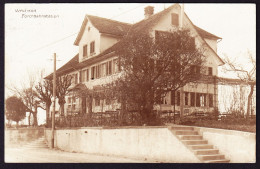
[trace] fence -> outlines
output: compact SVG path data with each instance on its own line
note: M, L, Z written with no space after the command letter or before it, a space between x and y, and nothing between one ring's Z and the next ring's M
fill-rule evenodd
M66 116L55 117L55 126L58 127L87 127L112 126L117 126L121 125L130 126L137 126L141 124L142 119L140 114L136 111L129 111L122 116L120 117L120 111L105 111L107 112L102 112L92 113L92 115L88 114L73 114ZM154 115L156 115L152 117L157 119L150 119L155 121L159 121L159 124L171 123L175 123L179 121L180 119L180 112L164 111L158 112L160 111L153 111ZM48 122L48 126L46 127L51 127L51 120L49 117ZM123 122L119 125L120 118L124 118L122 119Z

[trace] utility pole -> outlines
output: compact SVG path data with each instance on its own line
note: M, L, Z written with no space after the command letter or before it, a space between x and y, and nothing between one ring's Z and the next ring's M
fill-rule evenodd
M54 137L55 121L55 108L56 92L56 53L54 53L54 65L53 80L53 105L52 120L52 130L51 145L52 150L54 147Z

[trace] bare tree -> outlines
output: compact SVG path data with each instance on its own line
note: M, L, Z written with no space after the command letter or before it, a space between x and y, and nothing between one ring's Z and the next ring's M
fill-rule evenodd
M247 111L246 115L248 119L249 116L251 111L251 106L252 98L256 82L256 61L253 57L252 53L249 50L246 57L249 61L249 64L251 64L251 65L247 65L247 67L251 67L250 70L246 70L242 65L235 62L235 60L233 60L231 61L226 55L225 61L228 67L227 67L223 70L227 71L230 71L235 72L238 78L243 82L249 85L250 87L250 91L248 95L247 106Z
M50 107L52 102L51 101L53 90L53 85L51 81L49 80L45 80L41 82L37 82L39 83L35 86L35 88L38 94L38 97L43 104L46 110L46 122L47 126L50 111Z
M27 112L29 112L29 115L28 120L30 126L31 124L31 115L33 115L33 126L37 126L38 124L37 113L38 115L38 108L41 108L45 110L45 108L41 99L40 95L35 88L37 86L35 85L41 76L38 76L39 71L34 71L34 73L28 71L28 81L25 81L27 80L21 82L21 86L20 88L16 85L11 85L7 87L10 91L11 91L17 96L22 99L22 100L24 104L27 108Z
M71 86L72 80L72 76L68 75L64 75L66 76L61 76L57 78L57 84L56 88L57 92L56 92L58 100L59 106L60 104L61 112L62 117L64 114L64 105L66 102L65 97L68 92L68 88Z
M174 92L188 83L197 81L200 77L200 73L198 73L204 61L204 57L201 50L196 47L194 38L190 34L189 30L177 30L168 32L157 31L154 37L146 33L135 33L127 36L117 44L115 51L119 58L119 63L122 68L122 75L115 81L113 83L114 88L112 90L117 93L117 97L121 104L121 108L124 112L127 109L134 109L139 111L144 123L149 124L153 122L152 110L155 103L160 103L162 98L170 91Z

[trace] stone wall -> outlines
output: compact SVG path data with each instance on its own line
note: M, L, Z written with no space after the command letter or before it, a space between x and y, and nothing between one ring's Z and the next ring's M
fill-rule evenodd
M21 128L17 129L6 129L5 132L5 146L8 147L15 147L24 145L28 143L29 142L36 140L36 139L41 137L44 136L44 128Z
M135 159L147 159L156 161L161 162L167 162L194 163L199 162L196 156L185 147L171 132L167 127L143 127L135 128L89 128L67 129L59 129L55 131L55 141L54 145L58 148L66 151L73 152L80 152L94 154L108 155L132 158ZM50 146L51 134L51 130L47 129L45 132L45 136L49 146Z

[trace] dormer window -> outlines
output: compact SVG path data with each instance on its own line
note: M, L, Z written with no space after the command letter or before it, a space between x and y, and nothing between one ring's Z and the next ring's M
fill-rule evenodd
M94 41L90 43L90 54L93 54L95 51L95 42Z
M171 19L172 25L177 26L179 26L179 15L174 13L171 14Z
M83 57L87 57L87 53L88 49L87 50L88 45L84 45L83 48Z

